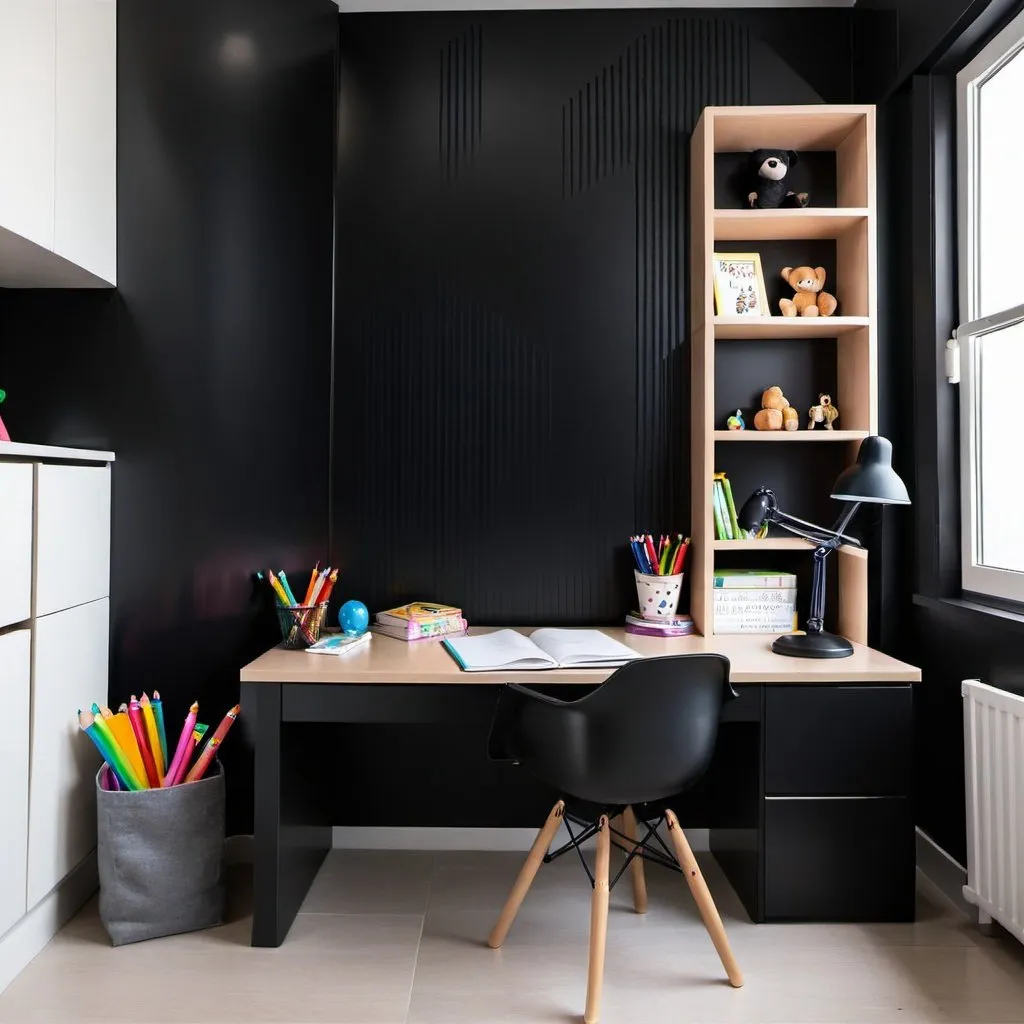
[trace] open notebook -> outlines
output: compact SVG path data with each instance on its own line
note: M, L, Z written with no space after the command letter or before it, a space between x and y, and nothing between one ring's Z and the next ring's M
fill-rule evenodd
M556 668L617 667L643 655L594 629L569 629L543 628L534 631L528 638L515 630L505 629L482 635L444 640L444 646L464 671L471 672L510 670L540 670Z

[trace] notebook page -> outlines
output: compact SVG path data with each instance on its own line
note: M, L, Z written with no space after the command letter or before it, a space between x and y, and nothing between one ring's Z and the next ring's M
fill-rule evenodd
M547 653L561 666L609 666L620 665L632 660L642 658L641 654L595 629L571 629L543 628L533 632L530 638L536 646Z
M556 661L528 638L515 630L505 629L478 636L445 639L444 646L466 672L478 671L546 669L556 667Z

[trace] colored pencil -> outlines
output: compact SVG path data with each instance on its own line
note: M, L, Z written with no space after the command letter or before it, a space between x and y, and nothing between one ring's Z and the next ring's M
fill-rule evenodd
M671 572L672 575L676 575L682 572L685 557L688 547L688 538L685 542L681 537L677 550Z
M648 533L644 539L648 558L651 568L651 574L657 574L658 558L655 549L652 536Z
M162 701L160 697L159 692L154 690L153 697L151 701L151 705L156 723L162 758L162 762L165 772L168 765L167 744L165 724Z
M285 571L281 570L278 575L278 580L286 595L288 602L291 606L297 606L298 604L291 589Z
M94 721L94 727L96 731L103 739L115 760L110 762L111 766L117 773L126 788L134 788L138 790L147 788L144 778L136 774L129 760L120 747L107 721L101 717L96 717Z
M147 742L152 755L157 774L157 785L162 788L166 765L164 763L155 716L150 699L144 692L140 700L140 707L146 732Z
M107 725L119 747L128 760L136 776L143 784L143 788L148 788L148 780L145 770L144 764L127 711L127 705L122 704L123 711L120 711L110 719L106 719Z
M182 760L185 756L191 735L195 727L199 708L198 702L194 702L191 706L178 741L174 757L165 776L164 787L174 786L174 781L178 774Z
M303 604L307 606L310 605L313 592L316 585L319 574L319 564L318 561L311 573L310 580L304 597Z
M105 706L100 706L100 713L103 718L108 720L113 717L113 713L109 707L104 705Z
M195 764L189 772L184 781L187 783L198 781L202 778L216 754L220 745L220 740L213 736L207 744L200 755Z
M318 603L320 594L330 573L330 567L327 567L320 573L311 593L305 604L312 606Z
M240 704L237 704L228 711L209 741L207 745L214 740L221 744L237 718L241 709Z
M272 570L268 570L268 579L278 598L282 606L288 607L290 603L286 594L278 579L274 574Z
M197 745L203 738L208 730L208 725L201 723L197 723L190 736L185 754L179 767L178 774L172 785L176 785L185 781L185 775L191 761L192 755Z
M338 579L338 571L336 568L331 574L325 587L319 598L318 603L324 603L329 601L335 585Z
M97 719L90 711L79 711L78 719L80 728L87 734L111 769L119 775L126 788L138 790L142 788L140 783L134 776L129 765L109 736L109 730L104 734L97 726L97 722L102 723L102 718Z
M139 701L133 693L129 703L128 715L144 765L146 777L149 782L150 787L155 788L159 786L156 764L149 746L144 718Z

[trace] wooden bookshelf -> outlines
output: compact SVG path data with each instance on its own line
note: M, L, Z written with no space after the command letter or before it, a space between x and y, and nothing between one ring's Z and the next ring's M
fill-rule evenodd
M772 470L787 461L814 458L805 444L841 444L835 449L815 449L823 459L833 450L838 464L849 465L855 458L862 438L877 432L877 361L875 113L874 106L706 107L691 139L691 413L693 542L690 555L691 613L700 632L712 633L712 580L717 558L728 553L755 568L769 565L771 552L792 556L813 550L810 542L783 536L760 540L716 541L712 508L712 480L714 471L730 472L730 455L744 451L718 444L769 443L757 459L770 486ZM754 410L746 407L748 431L728 431L716 405L716 345L741 346L745 344L811 341L835 348L835 399L842 429L806 431L806 408L817 396L789 394L786 380L776 380L801 413L799 431L759 432L751 429ZM811 259L800 259L800 243L834 245L835 259L828 286L840 299L840 315L827 318L787 318L779 315L746 318L715 315L711 270L712 252L728 250L732 241L786 243L793 249L793 266ZM715 157L764 147L835 153L835 205L803 209L761 210L726 208L734 197L715 196ZM867 643L868 552L862 549L841 548L830 561L829 571L837 577L838 607L829 607L830 625L855 642ZM834 481L821 478L819 487L826 493ZM794 515L808 515L802 508L785 506ZM815 493L820 481L807 482L808 493ZM776 270L765 265L766 280ZM738 505L747 495L734 494Z

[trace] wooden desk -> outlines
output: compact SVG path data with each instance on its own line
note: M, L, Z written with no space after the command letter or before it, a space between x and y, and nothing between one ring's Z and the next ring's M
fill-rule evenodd
M851 658L834 661L789 659L771 653L769 636L662 639L627 636L621 628L605 632L647 656L711 652L727 655L740 698L727 705L711 777L716 819L710 823L711 848L754 920L908 920L914 916L914 825L911 801L912 687L921 671L860 645ZM272 649L241 670L243 719L255 742L255 823L253 946L278 946L283 940L332 842L331 804L325 797L340 782L330 775L330 743L316 729L331 724L472 722L474 730L495 704L495 685L515 680L542 688L557 684L598 686L612 670L575 669L465 674L437 642L408 643L376 635L369 646L338 658Z

